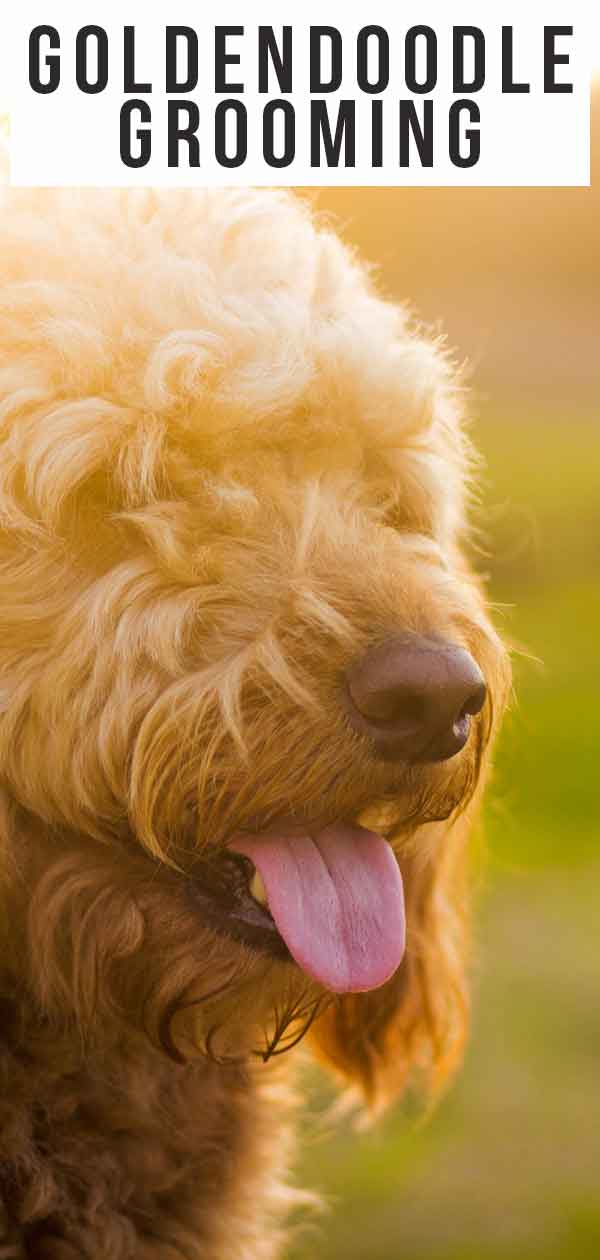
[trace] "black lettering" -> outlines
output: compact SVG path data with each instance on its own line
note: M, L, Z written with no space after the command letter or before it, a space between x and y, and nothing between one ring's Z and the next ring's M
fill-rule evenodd
M422 167L433 167L433 100L423 101L423 127L421 127L415 103L409 100L401 100L400 105L400 130L399 163L402 168L408 168L410 164L411 137L415 142Z
M340 32L337 28L328 26L324 27L310 27L310 94L337 91L341 86L343 70L342 47L342 40ZM328 82L324 82L321 63L323 38L328 38L331 48L331 75Z
M405 42L405 82L409 91L418 94L427 94L433 91L437 82L437 37L434 30L428 26L414 26L407 31ZM421 82L416 79L416 40L422 36L426 42L426 70L425 79Z
M556 49L556 38L564 36L573 36L573 26L544 27L544 92L548 94L561 93L573 93L573 83L556 83L556 66L561 65L568 65L570 61L570 54L557 54Z
M481 90L485 84L486 66L486 58L485 39L482 29L471 26L460 26L453 29L453 93L476 92ZM471 39L473 43L474 62L472 79L468 83L465 78L465 39Z
M529 83L515 83L514 78L514 61L513 30L512 26L502 26L502 92L506 94L529 93L531 89Z
M123 89L125 93L152 93L152 85L150 82L142 83L137 83L135 76L135 26L124 26L124 84Z
M479 161L480 153L480 132L478 128L467 128L464 134L469 146L466 154L461 153L461 114L464 110L468 114L470 123L480 124L480 110L476 103L466 100L458 100L452 104L449 114L449 154L453 165L464 169L472 167Z
M339 105L336 126L335 135L332 139L327 103L322 101L311 101L311 167L321 167L321 144L325 151L326 164L328 168L339 166L342 144L344 144L344 168L351 168L355 167L355 100L342 100Z
M193 28L186 26L167 26L166 33L165 89L167 94L185 93L195 90L198 84L199 71L198 46L198 37L196 32ZM186 49L186 65L187 73L184 78L178 80L177 60L178 44L179 40L184 40Z
M371 107L372 113L371 123L372 143L372 164L373 168L381 168L383 164L383 104L381 100L374 100Z
M108 39L106 31L98 26L90 25L81 28L77 33L76 42L76 79L79 89L86 94L97 94L105 90L108 82ZM87 76L88 44L90 37L95 38L97 45L97 77L95 82L90 82Z
M357 39L357 80L360 90L372 94L384 91L389 83L389 37L387 32L382 26L366 26L359 31ZM378 48L377 53L378 75L374 82L370 81L368 73L368 58L369 40L372 38L376 39Z
M288 167L295 157L295 112L291 102L284 100L273 100L266 105L263 115L263 151L265 160L269 166L277 168ZM284 139L283 152L280 156L276 156L274 150L274 140L275 118L276 111L281 111L283 115L284 131Z
M120 113L120 149L121 159L124 165L134 169L143 167L147 165L151 156L151 112L150 105L144 100L133 99L126 102L123 106ZM139 111L141 125L133 132L133 111ZM134 155L132 147L133 134L139 143L138 153Z
M219 103L215 112L215 154L217 162L222 166L228 168L236 168L243 164L247 155L247 113L245 107L241 102L234 100L226 100ZM227 115L230 110L235 114L235 126L236 146L234 154L229 156L226 150L226 133Z
M215 31L215 92L236 92L243 93L244 89L243 82L232 83L227 81L227 65L239 65L241 60L240 55L236 53L227 52L227 39L231 36L242 36L244 32L244 26L234 26L230 27L216 26Z
M292 27L288 25L282 28L282 52L279 48L272 27L264 26L258 26L258 71L259 93L269 93L269 62L275 71L280 92L291 93L293 89L292 54Z
M32 29L29 39L29 82L33 91L39 94L48 94L56 91L60 83L60 38L56 27L40 25ZM46 53L44 60L44 67L48 73L48 77L43 81L41 77L41 39L47 37L52 54Z
M195 102L168 101L168 167L177 169L180 165L179 152L181 141L187 143L188 149L188 160L187 164L190 169L200 168L200 148L197 134L200 120L199 108ZM188 120L182 125L181 118L183 114Z

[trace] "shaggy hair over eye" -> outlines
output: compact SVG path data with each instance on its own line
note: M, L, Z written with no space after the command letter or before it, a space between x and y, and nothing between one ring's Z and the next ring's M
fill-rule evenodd
M12 192L0 206L0 814L2 857L0 952L0 1253L39 1260L265 1260L280 1253L288 1210L302 1197L289 1184L292 1047L302 1038L345 1085L376 1109L399 1095L413 1075L426 1088L439 1086L459 1060L467 1023L465 852L509 684L508 662L463 549L472 454L462 426L464 387L444 349L413 326L405 310L380 298L361 263L291 195L269 191Z

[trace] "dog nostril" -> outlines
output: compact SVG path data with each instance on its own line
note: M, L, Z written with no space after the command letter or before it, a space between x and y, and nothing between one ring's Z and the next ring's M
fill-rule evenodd
M461 711L460 717L476 716L483 709L487 695L487 687L482 677L480 683L475 686L465 702Z
M456 754L465 744L469 734L470 718L480 712L485 702L487 692L485 682L477 664L465 649L445 641L413 636L405 639L391 639L374 647L348 670L347 679L351 718L358 729L371 735L378 755L387 760L426 761L444 760Z

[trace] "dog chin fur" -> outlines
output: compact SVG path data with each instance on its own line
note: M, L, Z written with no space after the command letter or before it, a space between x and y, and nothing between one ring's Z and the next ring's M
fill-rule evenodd
M294 197L263 191L33 193L8 191L0 212L0 523L1 809L2 841L0 1189L2 1254L42 1258L265 1260L281 1250L285 1216L299 1196L287 1183L292 1098L286 1049L301 1037L340 1080L376 1108L399 1095L412 1075L436 1088L459 1060L467 1023L465 850L509 684L507 656L488 618L484 594L464 555L465 507L473 461L462 423L464 385L443 348L414 327L404 310L379 298L363 266ZM379 830L395 845L406 889L408 949L397 974L374 992L332 997L288 960L270 957L224 931L211 902L214 872L232 835L291 817L309 828L348 818ZM346 717L340 678L362 651L397 631L444 637L468 649L485 675L489 697L463 752L446 763L413 767L378 763Z

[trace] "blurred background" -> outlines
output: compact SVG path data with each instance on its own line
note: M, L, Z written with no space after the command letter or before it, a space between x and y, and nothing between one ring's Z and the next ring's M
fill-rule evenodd
M383 291L410 302L424 323L443 326L452 345L472 364L474 439L487 460L480 517L488 553L478 563L488 574L499 627L529 655L515 658L517 697L501 739L485 823L487 856L477 903L474 1023L465 1069L431 1118L423 1121L401 1107L372 1133L357 1136L344 1127L328 1137L318 1126L327 1086L312 1079L313 1113L304 1154L303 1182L324 1188L333 1212L289 1254L293 1260L509 1260L596 1260L600 1253L600 995L598 983L600 903L600 89L598 84L592 98L595 189L336 189L309 193L320 209L335 215L343 235L377 266Z

